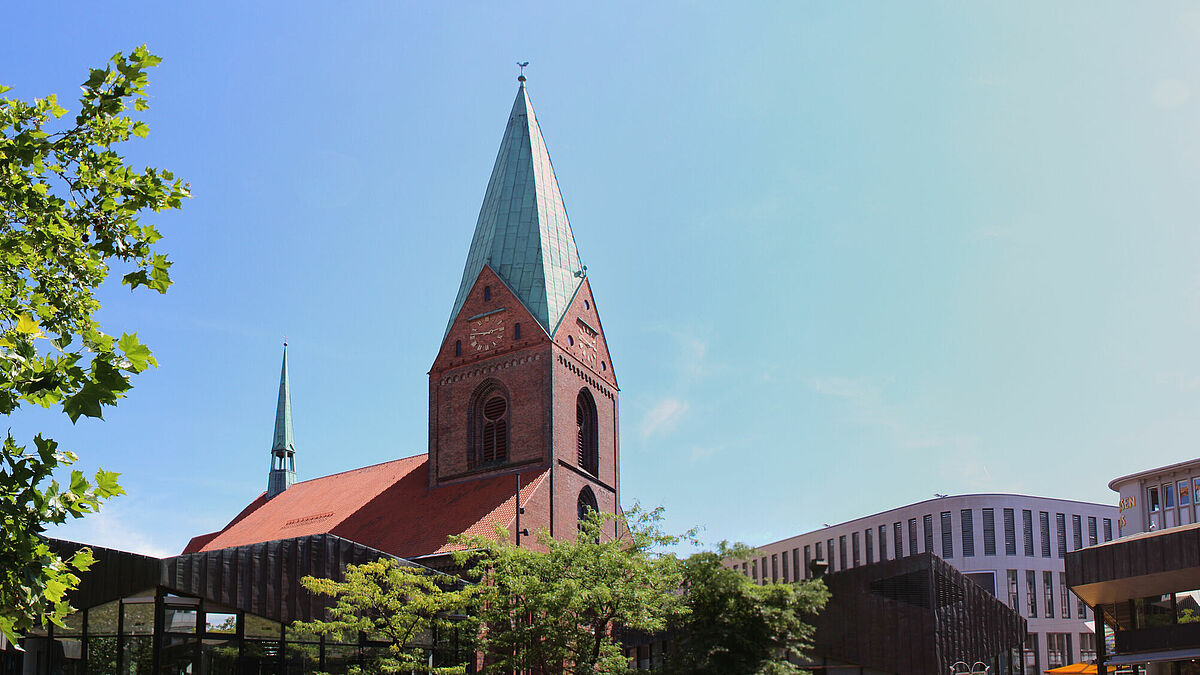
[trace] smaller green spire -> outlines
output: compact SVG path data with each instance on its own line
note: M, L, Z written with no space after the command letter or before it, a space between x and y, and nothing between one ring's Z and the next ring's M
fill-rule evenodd
M290 391L287 355L287 342L284 346L273 442L271 450L272 460L266 497L271 498L284 491L295 482L295 451L290 399Z

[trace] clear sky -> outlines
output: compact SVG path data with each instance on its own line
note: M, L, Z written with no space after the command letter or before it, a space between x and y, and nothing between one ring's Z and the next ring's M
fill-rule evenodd
M476 217L515 91L516 60L529 60L529 88L605 325L620 388L623 500L667 507L669 528L704 527L703 537L761 543L943 493L1013 492L1114 503L1106 483L1117 475L1195 457L1200 436L1200 127L1200 11L1184 3L1027 2L525 3L7 2L1 11L0 80L22 99L56 92L68 107L90 67L144 42L165 60L151 75L150 138L129 147L132 162L173 169L195 192L182 212L150 218L165 233L175 284L166 296L107 288L102 319L110 332L137 331L161 362L105 420L69 425L37 411L5 421L19 437L47 429L80 453L82 467L121 470L128 495L57 535L162 555L179 551L190 536L219 528L266 486L282 337L288 336L299 477L308 478L426 451L427 379L458 285Z

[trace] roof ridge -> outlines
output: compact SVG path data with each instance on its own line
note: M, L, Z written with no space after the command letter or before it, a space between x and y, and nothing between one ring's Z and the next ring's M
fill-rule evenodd
M298 482L294 485L300 485L305 483L309 483L341 475L358 472L388 464L396 463L423 457L428 458L428 452L425 452L406 457L378 462L374 464L364 466L324 475Z

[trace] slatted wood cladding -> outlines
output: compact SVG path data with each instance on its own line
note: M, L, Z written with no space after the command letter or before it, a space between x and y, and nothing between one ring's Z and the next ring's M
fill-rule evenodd
M1104 586L1091 586L1157 574L1169 574L1170 578L1179 579L1181 573L1193 571L1200 573L1200 524L1144 533L1071 552L1064 558L1068 585L1091 606L1098 602L1113 602ZM1193 590L1193 586L1171 588L1163 586L1158 592ZM1188 579L1195 581L1190 573Z
M100 547L91 547L98 562L90 571L81 575L80 586L69 599L76 608L92 607L144 590L160 587L171 593L198 597L282 623L321 618L330 599L309 594L300 585L300 578L311 576L342 580L346 565L363 563L383 558L393 558L408 566L416 564L330 534L314 535L182 555L161 559ZM69 554L84 546L73 542L51 540L54 549L61 554Z
M946 671L956 661L993 663L998 656L1021 645L1028 628L1025 619L938 557L925 553L832 573L823 577L833 596L824 611L816 618L815 656L899 675L923 675Z

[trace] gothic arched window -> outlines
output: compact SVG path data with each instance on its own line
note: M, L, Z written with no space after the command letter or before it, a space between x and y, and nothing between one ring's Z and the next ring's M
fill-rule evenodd
M509 431L509 407L507 394L499 383L493 380L480 385L472 396L468 424L468 465L472 467L503 462L508 459Z
M593 398L588 389L583 387L577 397L577 444L578 466L585 471L598 477L598 430L597 409Z
M580 524L588 517L588 513L593 511L598 512L599 510L596 498L592 490L589 486L585 486L580 492L577 502L577 518Z

